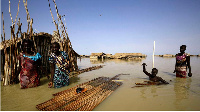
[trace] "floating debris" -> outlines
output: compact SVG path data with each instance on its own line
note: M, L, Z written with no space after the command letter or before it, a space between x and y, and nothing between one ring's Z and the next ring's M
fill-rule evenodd
M114 80L122 74L118 74L112 78L104 77L99 77L92 80L78 85L69 89L53 94L54 98L51 99L43 103L36 105L37 110L48 111L90 111L92 110L105 99L121 85L124 83L120 82L115 82L111 80Z
M90 71L102 68L102 67L106 65L100 65L98 66L94 66L87 68L83 69L79 69L77 73L78 74L79 74Z
M157 82L147 81L142 82L144 83L134 83L137 85L132 87L132 88L137 87L143 87L151 85L159 85L161 83Z
M123 75L131 75L129 74L120 74Z
M79 69L78 71L73 71L75 72L70 73L69 77L72 78L70 77L74 77L82 73L87 72L98 69L102 68L102 67L106 65L100 65L98 66L94 66L83 69Z
M125 80L123 80L113 80L111 81L121 82Z

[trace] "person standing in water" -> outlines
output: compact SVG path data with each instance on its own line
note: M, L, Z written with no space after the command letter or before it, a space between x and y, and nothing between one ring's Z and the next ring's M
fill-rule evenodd
M19 66L17 75L18 74L20 74L19 76L20 84L20 88L22 89L34 87L39 86L40 77L38 72L39 70L39 66L41 69L41 60L40 60L42 56L38 53L35 53L34 50L34 45L32 40L28 39L24 39L22 43L22 51L17 58L18 58L19 62Z
M183 45L181 46L180 47L180 53L176 54L176 60L174 74L176 71L176 77L185 78L186 78L187 74L187 68L189 68L189 71L188 76L190 77L192 76L190 62L190 55L186 53L185 54L186 46L187 45Z
M60 47L59 43L55 42L54 42L51 47L52 52L49 58L50 67L51 71L51 78L49 84L48 84L50 88L54 86L54 88L58 88L69 85L69 59L67 53L63 51L59 51Z

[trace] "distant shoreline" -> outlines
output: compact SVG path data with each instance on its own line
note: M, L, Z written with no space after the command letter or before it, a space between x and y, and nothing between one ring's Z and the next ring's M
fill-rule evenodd
M171 54L164 54L162 55L155 55L153 56L162 57L175 57L175 55ZM86 58L90 58L91 55L79 55L82 57ZM200 53L199 55L189 55L192 57L200 57ZM147 55L144 56L147 57Z
M81 57L93 59L140 59L148 57L147 56L147 55L140 53L115 53L114 55L102 52L100 53L91 53L91 55L80 55Z

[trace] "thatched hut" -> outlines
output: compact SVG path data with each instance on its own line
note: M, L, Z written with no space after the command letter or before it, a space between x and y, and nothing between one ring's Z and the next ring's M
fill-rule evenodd
M51 41L53 36L50 34L42 32L38 33L35 33L31 38L35 43L37 53L38 52L42 55L41 62L42 60L42 65L44 69L46 74L50 73L50 65L48 61L51 50L50 51L51 45ZM5 62L5 51L8 56L6 57L10 58L10 52L12 56L16 56L14 54L13 48L11 53L10 51L10 45L17 48L14 50L18 50L16 52L18 55L20 51L21 53L21 46L22 40L21 38L17 38L15 41L15 44L13 44L12 40L6 40L2 42L1 42L0 46L1 54L1 80L4 76L5 78L5 72L4 68ZM77 57L80 55L74 51L73 48L71 48L67 50L71 52L67 54L70 55L70 64L72 65L70 69L70 71L74 71L78 70L77 59ZM11 66L15 64L16 64L16 68L15 66L16 69L18 65L18 61L17 60L14 64L12 59L11 62ZM9 74L9 80L12 80L12 76L13 75ZM10 59L8 59L8 64L10 68ZM41 75L44 76L44 75L45 74Z
M57 18L55 21L50 6L50 1L49 4L50 11L53 21L53 22L57 30L53 33L56 35L53 35L46 33L42 32L38 33L34 33L32 25L33 25L33 18L30 18L30 17L27 6L27 1L23 1L25 9L26 9L28 28L27 26L27 32L22 33L21 29L22 23L20 22L20 18L18 18L18 23L16 23L17 15L18 17L19 7L19 3L16 17L15 21L13 21L10 10L10 0L9 1L9 11L11 18L12 22L11 29L11 39L9 40L5 40L5 35L4 24L3 13L2 11L3 29L3 35L1 35L2 41L0 46L1 54L1 74L2 74L3 74L3 78L2 77L1 78L5 80L2 82L5 82L4 85L12 84L17 75L17 69L19 65L19 63L17 57L21 51L21 47L22 41L24 38L28 38L32 40L33 40L36 52L39 52L42 56L42 65L44 69L45 67L46 72L44 73L49 73L50 71L50 67L48 63L48 62L50 51L51 42L55 39L55 36L57 37L56 39L61 46L61 50L65 51L69 56L70 62L70 71L74 71L78 70L77 61L77 56L79 56L73 49L67 32L67 28L63 23L61 16L58 12L57 6L54 0L54 3L56 8ZM15 32L16 25L18 25L18 29L16 33ZM19 2L20 4L20 0L19 0Z

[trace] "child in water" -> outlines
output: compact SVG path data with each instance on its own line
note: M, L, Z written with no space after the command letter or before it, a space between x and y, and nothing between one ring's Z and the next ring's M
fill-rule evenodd
M160 77L156 76L158 72L159 71L155 68L153 68L151 74L147 72L145 67L146 65L146 63L141 64L143 65L143 71L148 77L149 75L149 80L155 82L159 84L170 84L164 80Z
M54 88L58 88L69 85L69 61L67 53L63 51L59 51L60 47L59 43L55 42L52 45L52 52L49 58L49 60L51 71L51 79L48 85L49 85L50 89L54 84Z

